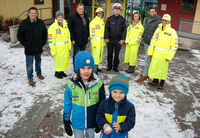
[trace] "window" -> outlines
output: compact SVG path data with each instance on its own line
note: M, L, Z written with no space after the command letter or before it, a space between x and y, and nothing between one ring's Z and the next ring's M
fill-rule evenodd
M34 0L34 4L44 4L44 0Z
M196 1L198 0L182 0L180 11L181 12L183 13L194 14L196 5Z

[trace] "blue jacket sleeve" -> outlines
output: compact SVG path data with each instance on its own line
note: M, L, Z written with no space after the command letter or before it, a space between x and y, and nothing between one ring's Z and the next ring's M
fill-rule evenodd
M63 116L63 120L67 120L66 121L70 120L70 116L72 107L72 93L69 87L68 86L67 84L65 91L64 98L64 107Z
M129 112L128 112L126 120L124 122L120 123L121 131L119 132L127 132L131 130L135 125L135 119L136 115L135 112L135 108L133 104L132 103L128 103L132 105L131 106L129 109Z
M103 130L103 125L107 123L108 124L109 124L105 117L105 114L104 105L105 107L104 102L101 102L99 108L97 112L96 121L97 124L100 129Z

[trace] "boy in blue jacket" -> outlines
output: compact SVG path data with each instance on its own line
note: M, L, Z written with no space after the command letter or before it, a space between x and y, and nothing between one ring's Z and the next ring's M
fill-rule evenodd
M64 125L66 133L71 137L74 132L75 138L93 138L95 137L94 130L97 134L101 130L97 127L96 122L96 116L97 110L99 106L99 103L105 99L105 94L104 85L102 81L100 79L94 72L94 66L95 66L93 57L92 56L89 52L85 51L81 51L76 54L75 61L75 70L77 73L66 86L64 97L64 106L63 117ZM71 127L72 124L72 129ZM73 132L72 130L73 127Z
M110 95L106 100L102 101L100 105L98 110L96 119L98 126L102 131L100 137L103 138L128 138L128 131L129 131L134 127L135 123L135 108L133 104L129 101L128 101L126 96L129 90L129 82L128 78L124 75L120 74L115 76L111 79L109 87Z

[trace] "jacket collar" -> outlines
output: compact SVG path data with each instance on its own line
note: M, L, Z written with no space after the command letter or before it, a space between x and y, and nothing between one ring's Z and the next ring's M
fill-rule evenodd
M159 26L159 28L163 31L168 29L171 28L171 24L170 23L168 24L164 27L163 28L162 23L160 23Z
M97 16L94 18L97 20L101 20L103 19Z
M28 15L26 21L26 22L30 22L31 23L30 17ZM38 16L36 19L36 24L38 21Z

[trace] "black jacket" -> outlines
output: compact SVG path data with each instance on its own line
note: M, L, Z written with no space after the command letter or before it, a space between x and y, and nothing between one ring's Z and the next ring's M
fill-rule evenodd
M145 30L143 36L144 42L149 45L152 37L154 33L158 26L158 23L159 25L162 21L161 17L160 16L156 14L154 19L149 23L149 26L148 24Z
M70 33L71 37L71 41L75 41L75 45L83 45L87 44L89 35L89 20L87 14L84 13L84 17L86 22L86 26L84 26L81 18L77 12L76 12L70 16L68 22L68 26Z
M33 22L32 24L28 15L27 19L23 20L20 24L18 30L17 37L20 42L25 48L25 55L37 55L42 53L43 51L43 47L45 44L47 40L47 30L45 26L43 21L42 20L37 18L37 22L34 24Z
M107 39L112 39L125 40L126 36L127 27L126 26L125 18L120 15L117 18L115 15L111 15L113 16L108 17L106 22L105 29L105 34L104 38Z

